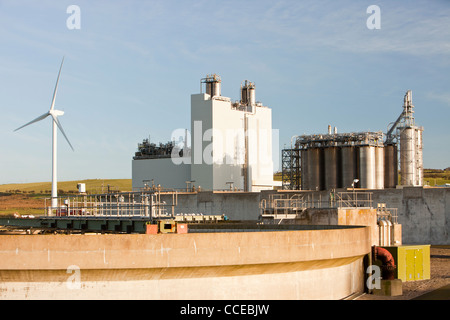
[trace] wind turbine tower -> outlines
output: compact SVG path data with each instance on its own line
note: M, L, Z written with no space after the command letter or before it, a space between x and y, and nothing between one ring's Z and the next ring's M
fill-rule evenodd
M59 71L54 91L50 110L42 115L20 127L14 130L15 131L22 129L22 128L31 124L42 120L50 116L52 117L52 182L51 205L52 209L56 209L58 205L57 198L57 129L59 128L72 150L74 149L66 135L63 129L61 124L57 118L65 113L62 111L54 109L55 104L55 100L60 76L62 67L64 62L64 57L63 57Z

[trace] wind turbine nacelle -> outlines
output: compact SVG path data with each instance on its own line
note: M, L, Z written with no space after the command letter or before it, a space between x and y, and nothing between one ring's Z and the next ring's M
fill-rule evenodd
M53 109L54 110L50 110L49 113L50 114L57 117L57 116L61 116L64 115L64 111Z

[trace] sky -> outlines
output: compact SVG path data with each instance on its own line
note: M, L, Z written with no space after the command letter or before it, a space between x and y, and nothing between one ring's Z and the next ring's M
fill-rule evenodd
M238 101L240 84L245 80L255 82L256 99L272 109L272 127L278 131L279 141L274 141L275 171L281 169L281 149L289 146L294 135L326 133L329 124L340 132L383 131L401 114L404 92L411 89L417 125L424 127L424 168L444 169L450 165L450 0L349 1L297 1L250 0L246 1L142 1L63 1L0 0L0 184L51 181L51 122L49 118L14 132L19 127L49 110L61 59L65 57L54 108L66 112L59 119L74 149L58 134L58 181L90 179L130 179L132 159L138 144L147 138L156 143L169 141L174 130L181 128L190 129L190 96L200 92L200 79L214 72L222 78L222 95ZM368 10L373 4L379 8L379 12ZM73 11L71 5L76 5L79 11Z

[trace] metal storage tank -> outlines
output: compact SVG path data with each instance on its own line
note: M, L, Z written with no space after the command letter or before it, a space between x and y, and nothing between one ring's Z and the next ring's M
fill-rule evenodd
M209 75L205 78L206 88L206 93L212 97L215 96L220 96L221 94L221 81L219 76L215 74L213 75Z
M324 182L325 186L324 186L326 190L335 189L339 187L338 183L339 167L338 168L339 155L338 148L334 146L330 147L324 148Z
M255 88L255 84L246 80L245 79L245 84L242 86L241 84L241 102L246 105L251 106L255 104L256 103Z
M213 83L213 96L221 96L221 82L217 81Z
M416 154L415 153L416 159L416 185L418 186L422 186L423 184L423 142L422 138L423 130L422 128L417 128L416 133L416 144L415 148Z
M359 168L360 176L359 180L360 188L375 189L376 185L376 168L375 147L371 146L361 146L359 149L360 161Z
M385 159L385 169L384 188L395 188L398 183L398 158L397 154L398 150L396 145L392 144L384 146L385 153L384 157Z
M358 178L358 175L356 163L356 147L352 146L345 146L341 148L341 170L342 188L349 188L352 186L353 180Z
M384 187L385 168L384 147L378 146L379 147L375 147L375 161L376 159L375 166L375 173L376 177L375 186L376 189L383 189Z
M304 149L302 149L301 152L301 189L304 190L309 190L309 184L308 159L308 150Z
M416 176L415 145L415 135L416 131L414 127L406 127L401 131L400 136L400 156L401 178L401 184L405 186L414 186L416 181Z
M212 83L210 82L206 82L206 94L210 95L211 97L212 95Z
M308 148L308 184L309 190L323 190L323 149L318 147Z

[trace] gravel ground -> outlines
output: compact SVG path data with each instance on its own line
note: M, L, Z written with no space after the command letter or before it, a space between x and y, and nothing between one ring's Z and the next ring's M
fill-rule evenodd
M413 281L403 282L402 287L403 296L388 297L366 294L356 299L359 300L410 300L421 296L422 295L450 284L450 246L431 246L430 251L430 270L431 276L429 280ZM450 295L445 298L450 300Z

